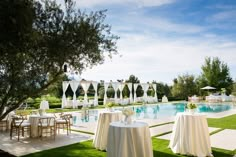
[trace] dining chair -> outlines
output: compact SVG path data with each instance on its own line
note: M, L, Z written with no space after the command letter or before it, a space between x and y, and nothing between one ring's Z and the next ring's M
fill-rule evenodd
M70 114L65 114L61 115L60 119L57 119L56 122L56 128L59 134L59 130L62 129L64 130L65 128L67 131L67 135L69 135L69 131L71 134L71 129L72 121L71 123L72 115Z
M24 137L24 133L27 132L29 132L30 138L31 136L31 125L27 120L26 122L25 117L16 115L14 115L13 117L12 115L11 125L10 134L10 138L11 140L13 136L13 132L15 132L16 133L18 137L18 141L19 141L20 135L21 132L23 137Z
M53 137L55 141L56 129L55 122L55 118L53 117L42 117L44 118L39 118L38 129L38 134L41 138L41 140L43 139L43 135L45 135L45 137L51 136L49 137L53 136Z

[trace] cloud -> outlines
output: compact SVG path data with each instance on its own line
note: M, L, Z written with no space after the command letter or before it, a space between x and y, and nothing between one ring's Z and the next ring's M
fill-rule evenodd
M193 74L197 76L201 73L201 67L204 63L205 57L218 57L229 65L231 72L235 78L236 73L232 67L236 66L235 65L236 55L234 55L236 50L236 43L231 42L215 38L213 39L206 39L204 40L200 38L179 38L178 41L170 40L163 38L157 39L150 36L145 35L141 34L125 34L127 35L122 37L118 44L120 54L122 54L122 57L115 56L112 60L108 60L102 65L100 65L83 73L82 77L89 79L102 80L109 81L111 80L116 81L116 79L127 79L132 74L138 77L142 82L146 82L154 80L172 84L172 80L179 75L186 74L186 73Z
M236 11L235 10L232 10L228 11L223 11L215 14L211 16L211 20L214 21L235 21L236 15Z
M92 8L92 7L108 5L132 5L140 7L145 7L160 6L173 3L176 1L174 0L155 0L157 1L149 0L79 0L81 1L77 1L78 8L79 7Z

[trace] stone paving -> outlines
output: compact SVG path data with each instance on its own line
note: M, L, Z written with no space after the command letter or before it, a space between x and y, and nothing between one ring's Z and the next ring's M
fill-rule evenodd
M66 131L63 133L61 133L56 136L55 141L54 139L50 137L44 138L42 140L38 138L31 138L27 137L23 138L21 137L18 143L17 138L18 137L13 137L13 138L11 141L8 132L1 132L0 135L0 149L5 150L3 151L8 152L16 156L20 156L40 151L54 148L72 144L84 141L91 139L93 139L93 136L91 135L74 132L67 136Z

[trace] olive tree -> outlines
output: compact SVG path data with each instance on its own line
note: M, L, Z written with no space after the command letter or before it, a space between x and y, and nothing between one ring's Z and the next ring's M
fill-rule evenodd
M65 63L75 70L81 72L85 69L103 63L105 55L111 56L117 53L116 42L118 37L112 34L110 25L104 23L105 15L105 11L100 11L87 13L75 8L75 3L71 0L65 1L65 10L54 0L46 0L42 1L30 0L1 0L0 3L0 86L0 119L2 119L11 111L16 109L29 97L39 96L42 92L55 82L62 77ZM5 107L7 107L6 112L3 112Z

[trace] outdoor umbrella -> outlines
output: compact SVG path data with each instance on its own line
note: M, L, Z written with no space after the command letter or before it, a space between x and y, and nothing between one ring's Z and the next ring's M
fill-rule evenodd
M207 91L209 95L209 90L213 90L217 88L209 86L208 86L206 86L200 89L204 90L208 90Z
M207 86L204 87L200 89L205 90L210 90L217 89L215 87Z

